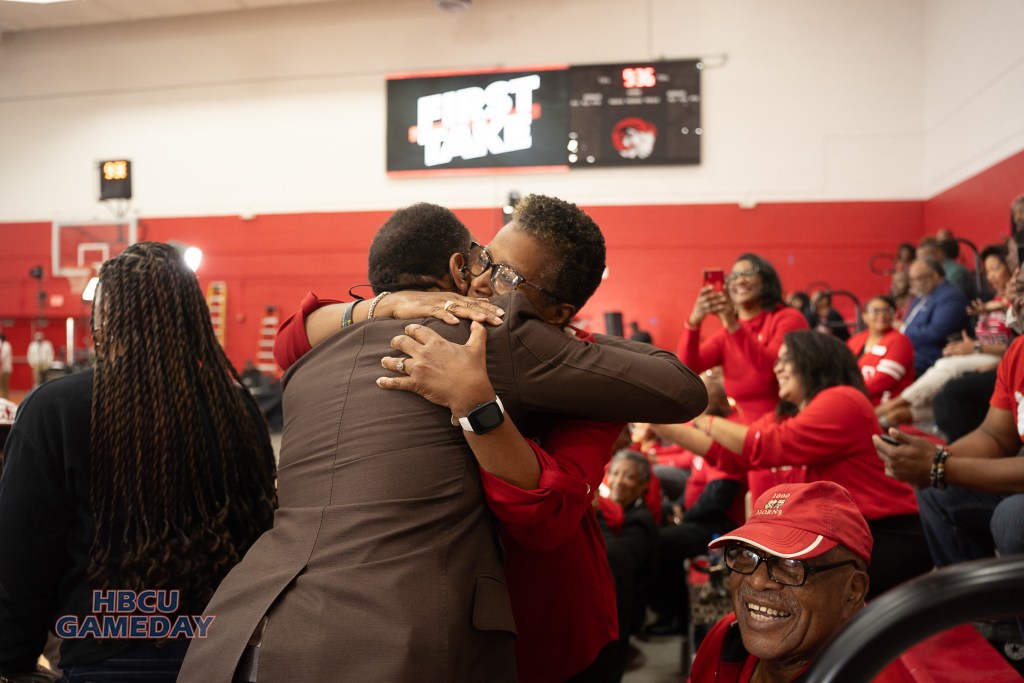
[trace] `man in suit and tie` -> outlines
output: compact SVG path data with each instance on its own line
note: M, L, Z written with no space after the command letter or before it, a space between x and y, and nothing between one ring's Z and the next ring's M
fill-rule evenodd
M343 315L344 328L302 356L285 378L285 426L279 470L279 507L272 530L264 534L217 591L206 613L217 615L207 640L193 642L179 681L246 680L516 681L513 642L515 632L493 522L484 504L478 468L451 413L412 394L385 392L375 385L391 339L401 334L409 321L382 319L362 304ZM503 324L488 329L488 371L499 400L465 417L473 430L483 434L506 411L514 417L562 412L602 420L681 422L702 411L707 400L702 381L669 353L623 340L602 339L600 344L580 343L549 322L573 313L583 302L550 298L563 269L584 274L584 302L597 287L604 267L604 242L595 223L574 205L545 197L546 215L575 228L560 244L550 245L552 266L534 281L516 280L512 255L491 274L508 276L512 291L493 301L506 311ZM453 230L448 271L442 274L426 267L423 276L468 292L469 233ZM400 240L375 240L374 246L424 244L439 232L423 224ZM450 326L432 318L416 321L461 344L468 336L468 324Z

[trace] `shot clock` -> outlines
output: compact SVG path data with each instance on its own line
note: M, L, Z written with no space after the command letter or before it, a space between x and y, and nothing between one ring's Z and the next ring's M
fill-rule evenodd
M622 86L627 89L632 88L650 88L656 86L657 82L657 76L655 67L651 66L644 66L640 67L624 67L622 70Z
M700 75L702 64L697 60L641 63L571 66L568 77L569 119L568 160L571 168L673 164L695 164L700 162L700 139L703 132L700 123Z
M131 162L127 160L108 160L99 162L100 186L100 200L119 199L131 199L132 195L131 174Z

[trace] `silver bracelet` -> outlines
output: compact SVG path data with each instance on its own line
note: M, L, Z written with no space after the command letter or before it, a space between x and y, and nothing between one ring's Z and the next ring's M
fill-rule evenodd
M367 315L367 320L372 320L374 317L374 313L375 309L378 304L383 298L392 293L388 291L384 291L377 295L370 303Z

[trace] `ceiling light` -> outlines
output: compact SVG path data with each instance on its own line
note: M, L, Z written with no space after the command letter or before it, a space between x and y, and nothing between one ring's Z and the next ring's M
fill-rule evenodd
M82 293L81 297L83 301L88 301L90 302L94 300L97 287L99 282L98 277L95 276L90 279Z
M74 1L72 0L5 0L11 2L17 2L29 4L51 4L56 3Z
M439 9L446 12L459 12L464 11L470 8L473 0L434 0L434 5Z
M197 270L201 263L203 256L202 250L197 247L191 246L185 249L183 256L186 264L194 273Z
M172 240L167 243L176 249L182 256L187 267L194 272L198 270L203 257L203 253L201 249L197 247Z

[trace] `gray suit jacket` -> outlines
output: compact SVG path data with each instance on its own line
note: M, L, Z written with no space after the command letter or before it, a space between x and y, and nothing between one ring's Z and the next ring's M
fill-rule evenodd
M280 505L273 529L264 534L220 586L206 612L216 616L206 640L192 642L179 681L229 682L244 647L263 615L268 616L259 655L259 681L515 681L514 624L503 576L500 545L483 498L478 469L459 428L452 427L449 413L414 394L380 390L373 381L384 374L379 358L390 353L388 343L410 321L374 320L346 328L304 356L287 374L284 396L285 426L279 470ZM507 311L505 323L488 331L488 365L494 387L514 420L525 412L556 412L605 420L683 421L702 411L707 402L703 382L670 354L646 345L609 338L598 344L580 342L540 320L526 298L518 294L496 300ZM469 324L456 327L432 320L419 321L454 341L465 342Z

